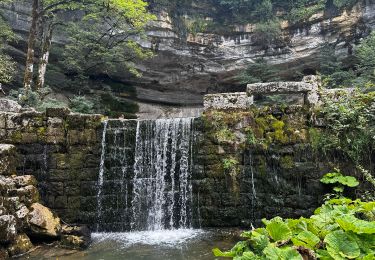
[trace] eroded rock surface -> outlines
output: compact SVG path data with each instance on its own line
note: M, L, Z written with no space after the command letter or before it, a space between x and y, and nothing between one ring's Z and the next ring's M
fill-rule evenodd
M182 17L176 17L176 13L181 13L188 19L194 20L193 13L204 13L211 16L206 18L215 20L215 6L209 1L203 1L193 0L191 6L172 12L161 6L153 10L157 16L157 20L148 31L149 39L141 42L142 46L156 50L156 56L152 59L137 65L143 76L139 78L132 77L125 73L118 73L110 72L110 77L121 83L126 83L136 87L137 99L147 102L183 105L203 105L203 94L220 92L245 91L245 86L239 84L235 76L250 63L259 58L263 58L282 69L284 76L294 79L296 72L315 71L318 67L320 49L328 43L334 45L336 53L343 58L351 54L355 45L375 27L375 1L361 1L350 11L345 11L330 17L323 13L318 13L311 17L306 23L298 25L291 25L286 21L281 21L283 44L273 44L265 48L257 42L254 32L254 24L237 24L232 29L226 28L226 33L207 33L187 34L182 32L183 25L175 22ZM11 6L2 7L5 17L11 22L12 26L21 36L19 44L9 49L17 57L24 57L25 52L23 41L26 42L29 25L30 3L24 3L20 1L14 1ZM68 77L58 69L47 74L48 85L61 87ZM62 43L66 40L57 32L54 38L55 42ZM100 81L92 83L91 88L101 85ZM52 51L52 56L61 54ZM24 59L18 60L23 66Z

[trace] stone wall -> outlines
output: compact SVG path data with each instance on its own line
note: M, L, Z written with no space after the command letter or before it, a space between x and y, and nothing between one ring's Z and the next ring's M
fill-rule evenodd
M309 216L320 204L322 199L322 195L328 191L319 181L323 174L331 170L327 163L315 156L310 144L309 135L309 129L313 126L309 120L310 113L301 106L283 109L278 107L241 110L224 111L214 110L207 111L201 120L200 127L202 134L196 148L197 154L194 177L194 183L196 204L199 208L200 222L202 226L243 226L248 227L251 223L258 224L262 218L271 218L277 215L285 217Z
M74 114L64 109L48 109L46 113L41 113L32 111L20 113L0 113L0 143L15 144L20 155L18 173L24 175L33 174L39 182L38 186L43 202L61 217L66 223L90 223L95 222L96 192L96 185L98 177L100 157L100 143L102 128L102 115L90 115Z
M276 215L287 217L307 216L321 203L322 195L328 191L319 181L322 175L332 169L332 165L315 155L310 145L310 129L318 127L311 120L311 111L302 106L274 107L222 110L208 109L203 116L194 120L196 143L193 148L193 224L197 227L248 226L252 223L258 223L263 218L270 218ZM31 112L17 113L0 113L0 143L14 144L21 156L18 173L23 175L34 174L39 182L39 189L43 202L57 213L63 221L70 223L90 224L93 229L98 220L98 181L101 157L101 142L103 130L102 116L75 114L59 109L48 109L46 113ZM106 156L104 160L104 172L105 180L102 186L102 215L99 221L108 224L106 229L112 230L122 224L109 221L114 216L118 216L117 208L127 219L130 213L121 209L128 208L131 198L123 195L123 190L131 194L131 182L134 159L136 120L109 120L107 130L107 143L120 144L106 146ZM125 154L128 161L129 169L123 169ZM106 169L111 168L111 175Z

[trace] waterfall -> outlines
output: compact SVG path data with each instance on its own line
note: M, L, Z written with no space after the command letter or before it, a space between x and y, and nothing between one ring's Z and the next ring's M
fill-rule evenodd
M177 119L162 119L154 121L139 121L137 125L135 158L133 183L132 216L131 226L132 230L157 230L181 228L187 228L191 226L191 215L192 189L190 180L191 176L191 152L193 140L192 118L179 118Z
M191 182L192 162L192 148L194 140L193 118L177 118L173 119L145 120L138 121L134 120L111 120L104 122L97 196L97 231L148 231L185 228L191 227L192 215L192 186Z
M104 179L104 166L105 160L106 140L106 136L108 121L104 121L104 122L101 145L101 154L99 172L98 184L97 203L98 204L97 209L98 215L97 230L98 232L102 219L102 191Z

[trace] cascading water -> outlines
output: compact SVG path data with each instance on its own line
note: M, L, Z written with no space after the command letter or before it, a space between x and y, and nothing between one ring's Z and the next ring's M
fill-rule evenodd
M102 216L101 217L102 211L102 192L104 177L104 168L106 145L106 136L108 121L105 121L104 124L102 137L101 148L101 156L99 172L98 186L97 201L98 207L97 207L98 215L97 232L99 229L99 225L101 224Z
M146 231L167 230L191 227L192 211L192 187L191 182L192 160L192 148L194 140L193 118L177 118L173 119L147 120L138 121L132 120L110 120L105 122L103 127L101 161L98 180L97 207L98 214L97 231Z
M137 125L136 138L136 144L133 186L132 213L132 219L131 226L132 230L157 230L181 228L187 228L191 226L191 215L192 189L190 180L191 176L191 148L193 143L192 118L179 118L177 119L165 119L153 121L139 121Z

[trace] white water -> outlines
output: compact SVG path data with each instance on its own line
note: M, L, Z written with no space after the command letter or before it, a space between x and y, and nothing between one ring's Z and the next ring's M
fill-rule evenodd
M191 176L191 148L193 140L192 118L179 118L175 119L161 119L154 121L138 121L137 127L134 171L132 203L132 211L131 230L159 230L181 228L189 228L191 225L190 221L192 212L191 206L192 198L192 189L190 180Z
M191 182L192 162L192 147L194 139L193 118L177 118L175 119L166 119L137 121L136 132L135 131L135 122L126 120L122 121L114 120L104 122L101 149L101 160L98 181L97 204L97 232L106 231L112 231L121 232L129 230L134 231L152 231L173 230L178 233L178 229L188 230L191 226L192 212L192 186Z
M108 121L104 121L104 125L103 129L101 147L101 158L99 171L98 186L97 200L98 208L97 207L98 217L97 230L99 230L99 226L101 222L102 214L102 195L101 197L104 179L104 164L105 160L106 140L106 136Z
M170 230L148 231L129 232L123 233L93 233L92 238L94 243L98 243L109 240L121 243L125 247L132 246L137 244L148 245L160 245L174 247L185 243L191 241L205 233L204 231L196 229L181 229L177 230Z

